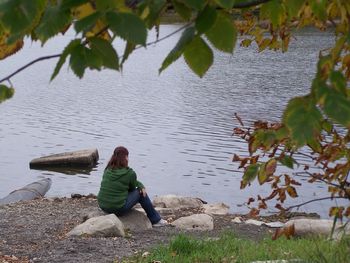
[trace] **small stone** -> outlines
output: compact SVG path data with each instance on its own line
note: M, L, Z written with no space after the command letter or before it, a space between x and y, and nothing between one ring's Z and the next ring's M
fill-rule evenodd
M224 215L228 214L229 210L230 207L227 205L223 203L219 203L215 204L203 204L204 212L204 213L208 214L219 215Z
M230 222L237 223L242 223L242 221L241 217L236 217Z
M250 224L254 225L259 226L263 225L265 223L262 221L260 221L252 219L249 219L245 221L246 224Z
M144 258L148 257L150 254L151 253L147 251L143 253L142 256Z
M213 217L209 215L205 214L195 214L193 215L179 218L170 224L174 226L177 228L187 230L212 230L214 227Z

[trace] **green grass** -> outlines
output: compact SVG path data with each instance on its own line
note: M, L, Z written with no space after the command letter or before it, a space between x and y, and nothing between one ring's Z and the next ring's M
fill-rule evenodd
M350 262L350 239L344 239L340 242L333 242L322 238L298 239L294 239L288 240L283 238L273 241L269 237L257 242L250 240L236 238L233 234L227 233L216 240L205 239L199 240L184 235L180 235L173 239L169 246L161 246L151 250L151 254L146 257L140 255L123 261L124 262L159 262L163 263L170 262L188 263L199 262L247 262L267 260L289 260L294 259L290 262L321 262L344 263Z

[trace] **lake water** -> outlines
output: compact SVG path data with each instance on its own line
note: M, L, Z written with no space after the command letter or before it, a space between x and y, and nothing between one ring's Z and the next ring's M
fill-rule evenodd
M333 42L332 34L308 30L296 34L287 53L267 51L259 54L254 46L247 48L237 46L233 55L216 52L214 64L205 77L201 79L195 76L187 67L183 59L178 60L159 76L158 71L163 59L175 44L180 34L175 35L157 44L136 51L126 63L122 74L107 70L101 72L87 71L83 79L79 80L67 67L63 67L57 78L50 84L49 79L57 60L39 62L11 79L16 91L14 98L0 105L0 198L10 192L40 178L49 177L54 181L47 196L68 196L72 193L97 193L104 168L116 146L124 144L130 151L130 165L137 172L139 180L145 184L150 195L174 194L199 197L211 203L224 202L231 206L232 212L242 212L247 210L241 205L250 196L259 192L263 195L268 193L269 187L262 188L254 184L243 191L239 190L242 173L231 160L234 153L246 154L246 145L232 135L232 130L237 124L233 117L236 112L246 121L261 119L273 121L279 120L283 109L291 97L307 93L315 70L319 50L329 47ZM33 159L44 155L97 147L100 155L99 165L90 172L74 174L29 169L29 162ZM0 77L5 76L36 57L59 53L74 35L68 33L64 36L49 42L42 49L39 44L27 41L26 47L14 56L0 63ZM316 183L311 185L306 184L299 191L300 198L296 202L302 202L313 198L327 196L327 189ZM300 211L315 211L324 216L328 213L327 203L306 206ZM177 29L181 25L166 25L161 27L161 37ZM155 39L154 31L149 33L149 42Z

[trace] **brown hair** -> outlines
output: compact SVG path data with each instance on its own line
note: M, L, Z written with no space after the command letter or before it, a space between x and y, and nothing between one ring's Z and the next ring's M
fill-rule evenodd
M115 148L115 149L112 156L105 169L109 168L111 169L115 169L128 167L128 162L127 158L129 154L128 149L122 146L119 146Z

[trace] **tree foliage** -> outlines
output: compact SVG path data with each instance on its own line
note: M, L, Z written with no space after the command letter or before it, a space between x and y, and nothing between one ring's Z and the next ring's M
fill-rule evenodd
M12 55L23 47L24 39L29 38L44 45L48 39L64 33L70 28L76 32L76 38L67 45L62 53L47 58L59 57L51 79L55 78L66 60L77 77L82 78L86 69L100 70L106 68L118 71L122 69L123 64L135 49L147 46L147 31L153 28L159 30L160 18L167 9L172 8L183 20L185 24L182 34L174 47L165 58L159 69L160 73L182 56L191 70L201 78L214 63L213 49L232 54L238 40L240 45L246 47L255 42L260 52L267 49L286 52L294 30L307 26L313 26L323 31L332 26L335 37L334 45L326 50L320 51L317 71L311 84L309 94L291 99L285 109L280 123L256 122L253 127L245 127L239 118L242 127L234 129L234 134L247 140L250 155L246 157L234 156L234 161L238 162L244 171L241 184L242 189L255 180L262 184L271 184L272 192L268 197L258 196L259 208L266 208L268 199L276 199L278 209L284 210L283 203L287 197L296 198L299 183L293 174L276 174L278 164L292 169L298 164L292 156L303 146L311 150L310 159L314 165L322 168L321 173L311 173L305 166L305 172L311 181L321 181L329 186L330 197L349 199L350 195L349 175L350 167L350 92L349 88L350 72L350 2L345 0L169 0L35 0L2 0L0 4L0 60ZM0 102L10 98L14 92L10 78L33 63L46 58L42 58L28 64L12 74L0 80ZM330 214L340 217L350 215L350 207L330 208ZM124 53L119 55L112 43L122 40L126 43ZM5 85L6 80L10 83L10 87Z

